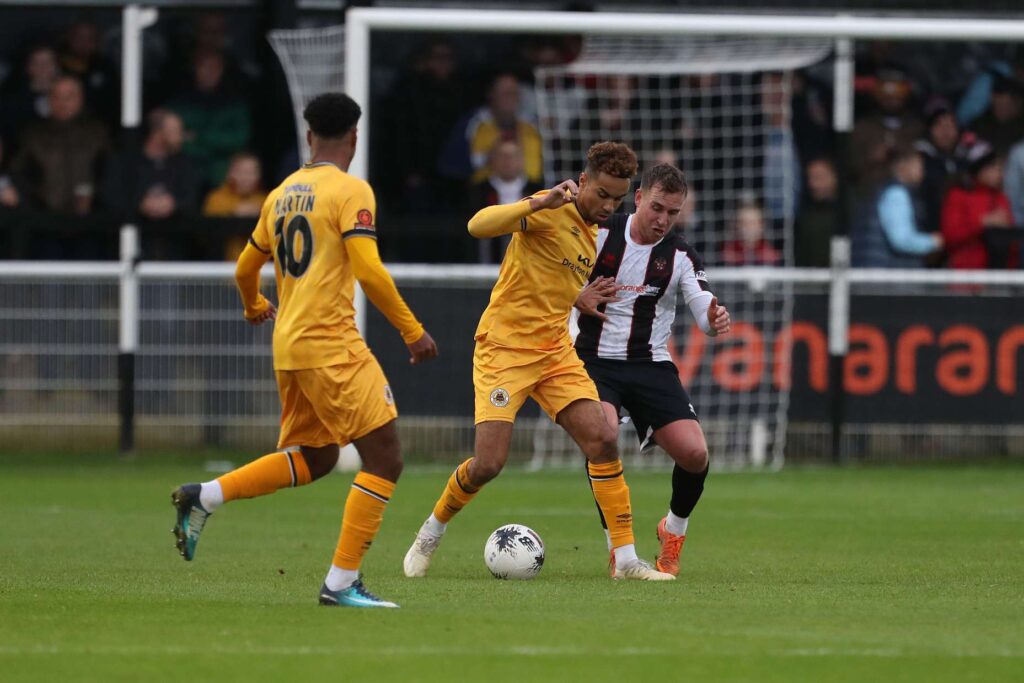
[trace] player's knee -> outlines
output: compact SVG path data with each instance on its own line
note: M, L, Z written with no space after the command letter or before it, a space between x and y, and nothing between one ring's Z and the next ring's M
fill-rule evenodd
M330 445L317 448L302 447L301 454L309 471L311 480L316 480L326 475L336 466L339 456L340 448L336 445Z
M617 429L608 424L604 424L601 428L597 430L587 450L588 459L595 463L601 463L614 461L619 457L617 443Z
M471 465L469 472L472 485L478 487L484 485L498 476L503 468L503 463L496 459L487 459L476 457Z
M678 464L684 469L690 472L697 473L701 472L708 466L709 460L708 449L704 446L697 446L684 449L677 460Z

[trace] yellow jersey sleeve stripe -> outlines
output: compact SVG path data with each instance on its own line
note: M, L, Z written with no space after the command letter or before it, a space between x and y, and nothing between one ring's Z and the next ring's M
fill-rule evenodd
M255 240L253 237L249 237L248 243L256 249L264 254L269 255L272 253L271 250L262 248Z
M342 239L347 239L351 237L358 236L370 237L376 239L377 237L376 230L365 228L354 228L342 233Z

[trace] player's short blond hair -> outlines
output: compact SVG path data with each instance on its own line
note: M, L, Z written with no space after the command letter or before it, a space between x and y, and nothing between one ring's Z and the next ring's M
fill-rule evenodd
M638 166L637 156L629 146L623 143L606 141L596 143L588 149L586 171L590 175L595 175L602 172L618 178L631 179L637 174Z

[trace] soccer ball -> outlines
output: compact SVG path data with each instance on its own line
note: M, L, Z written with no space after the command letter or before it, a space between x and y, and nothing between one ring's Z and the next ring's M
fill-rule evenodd
M484 555L485 563L494 577L500 579L516 579L525 580L534 578L541 571L545 558L544 543L537 533L524 525L516 524L506 524L495 530L490 536L485 544Z

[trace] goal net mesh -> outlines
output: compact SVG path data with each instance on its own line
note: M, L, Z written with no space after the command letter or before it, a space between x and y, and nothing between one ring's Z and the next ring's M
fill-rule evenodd
M320 28L288 29L271 30L268 34L268 39L282 66L288 86L294 113L298 149L303 162L309 162L309 149L305 142L305 129L303 111L309 100L321 93L344 90L344 68L345 30L343 25Z
M675 163L687 173L690 192L681 222L687 238L704 257L713 290L737 321L733 334L720 340L706 340L682 306L674 339L680 371L707 434L709 448L718 464L780 464L785 443L787 390L775 387L761 357L742 350L757 347L743 342L757 336L758 346L773 348L791 321L793 296L790 286L753 287L743 283L715 283L715 266L792 265L792 226L800 189L800 172L791 126L792 70L820 62L830 53L828 40L785 40L770 38L588 35L578 59L568 65L538 69L535 76L539 123L544 145L545 176L549 184L578 175L591 144L603 140L626 141L637 153L642 170L661 162ZM536 466L571 450L571 444L554 428L538 442ZM631 196L625 210L633 210Z

